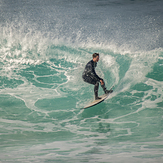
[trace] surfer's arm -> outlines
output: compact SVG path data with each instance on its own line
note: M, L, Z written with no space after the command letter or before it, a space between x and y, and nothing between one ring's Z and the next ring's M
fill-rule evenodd
M94 66L92 61L91 61L89 62L88 62L85 68L84 74L89 76L95 79L96 80L102 82L99 80L104 80L101 78L96 74Z
M103 79L99 77L96 73L94 68L92 66L92 70L91 75L98 80L98 81L103 80Z

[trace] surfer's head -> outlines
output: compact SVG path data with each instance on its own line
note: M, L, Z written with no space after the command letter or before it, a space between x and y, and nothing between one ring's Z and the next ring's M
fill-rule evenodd
M95 53L92 55L93 59L94 62L98 62L99 60L99 53Z

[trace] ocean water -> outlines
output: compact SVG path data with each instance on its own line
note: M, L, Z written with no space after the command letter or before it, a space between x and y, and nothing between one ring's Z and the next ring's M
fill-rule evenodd
M146 0L142 1L138 0L77 0L30 0L26 1L20 0L0 0L0 162L5 163L11 162L18 163L42 162L69 163L81 163L85 162L94 163L124 163L128 162L133 163L163 163L163 7L163 1L155 0ZM96 71L100 77L104 78L107 87L109 88L114 84L114 92L102 103L94 107L84 110L80 110L93 99L93 86L83 82L81 76L86 63L91 59L94 52L100 53L100 58ZM103 93L100 86L99 94Z

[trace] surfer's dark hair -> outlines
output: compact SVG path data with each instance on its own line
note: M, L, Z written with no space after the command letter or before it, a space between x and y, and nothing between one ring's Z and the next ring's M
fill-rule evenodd
M94 58L95 58L100 55L99 54L99 53L95 53L91 56Z

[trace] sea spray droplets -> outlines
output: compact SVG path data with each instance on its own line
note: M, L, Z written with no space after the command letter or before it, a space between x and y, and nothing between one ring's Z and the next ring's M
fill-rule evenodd
M119 80L119 67L118 63L117 63L115 58L113 58L115 57L107 54L104 55L103 53L101 56L102 61L104 64L103 68L106 69L108 69L109 72L110 70L113 75L111 76L116 79L113 80L115 80L114 84L118 84ZM107 77L104 78L111 78L107 76Z

